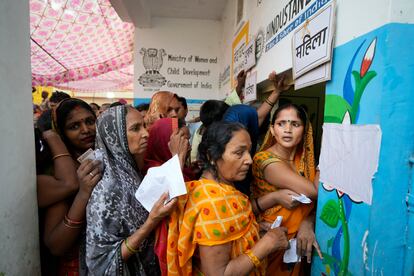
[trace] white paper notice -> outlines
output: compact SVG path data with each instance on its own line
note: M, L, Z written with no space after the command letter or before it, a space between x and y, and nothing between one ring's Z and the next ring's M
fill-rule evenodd
M297 244L296 239L292 239L290 240L289 241L289 249L285 251L283 258L283 262L286 263L295 263L300 261L300 256L297 255Z
M249 102L254 101L257 99L257 89L256 85L257 79L257 72L255 71L248 73L248 74L245 81L244 97L243 102L245 103Z
M154 204L160 197L163 193L168 191L170 198L174 198L178 196L186 194L187 192L179 161L178 156L176 155L162 165L158 167L154 167L149 169L146 176L144 178L135 194L135 196L140 202L146 210L150 212Z
M323 64L330 60L332 55L332 44L334 32L335 6L335 1L333 1L324 7L295 30L292 39L292 51L293 79L296 79L306 73L322 64Z
M331 62L328 62L324 64L317 67L297 78L296 79L294 83L295 89L296 90L304 88L318 83L327 81L331 79Z
M320 167L320 181L329 185L348 195L356 201L362 201L368 204L372 203L372 180L378 166L381 140L381 130L379 125L352 125L325 123L323 126L323 133L320 160L319 169Z
M255 42L256 42L253 38L246 46L244 50L244 59L245 57L244 66L244 70L247 71L252 68L256 64L255 47Z

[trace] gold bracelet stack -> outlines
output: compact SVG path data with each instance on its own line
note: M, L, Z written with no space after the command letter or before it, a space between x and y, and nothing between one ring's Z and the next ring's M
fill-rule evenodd
M128 243L128 239L127 237L124 241L124 243L127 249L131 254L135 254L139 252L139 250L135 249L132 248Z
M261 263L258 257L256 255L255 256L251 250L247 250L245 253L250 260L253 264L255 268L259 268L261 264Z
M68 153L61 153L63 154L58 154L54 156L53 156L52 160L54 160L60 157L66 156L70 156L68 157L72 156Z
M82 227L84 223L84 221L76 221L69 219L67 215L65 215L63 222L65 226L69 228L76 229L82 228Z
M274 103L272 103L269 99L265 99L265 102L271 107L272 107L276 104Z

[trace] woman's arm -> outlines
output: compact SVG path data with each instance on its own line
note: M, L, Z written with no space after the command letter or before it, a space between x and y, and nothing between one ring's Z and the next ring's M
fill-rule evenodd
M296 173L289 165L284 162L276 162L268 165L264 170L264 176L266 181L271 184L281 189L288 189L299 194L303 194L310 198L314 201L317 197L317 189L313 183L305 178Z
M292 196L298 196L300 195L288 189L280 189L276 191L268 193L265 195L256 199L252 200L252 207L255 214L259 214L266 210L275 206L276 205L281 205L286 209L290 210L298 206L301 203L295 200L292 200Z
M43 137L47 142L53 156L54 176L42 175L37 175L37 194L38 204L40 208L43 208L56 203L75 193L79 187L79 183L76 174L76 170L74 162L65 145L58 134L51 130L43 132Z
M201 269L204 275L246 275L254 269L254 265L250 258L245 254L240 255L234 259L230 259L231 243L225 243L227 244L212 246L206 246L200 245L199 248L201 264ZM280 227L268 231L256 244L250 251L261 261L271 253L278 250L286 249L288 245L286 234L286 228Z
M270 112L274 105L277 101L279 97L281 92L288 89L290 86L285 85L284 83L285 77L284 75L280 77L276 75L277 74L273 71L274 72L270 73L268 79L273 82L274 88L274 89L267 99L263 102L257 110L258 116L258 122L259 126L261 126L265 119L268 113Z
M144 224L136 231L130 236L122 242L121 249L121 254L124 261L128 260L132 255L136 253L141 244L157 226L161 220L172 212L178 202L176 198L164 205L164 203L168 198L168 194L165 192L155 204L148 217Z
M93 188L101 178L101 175L99 166L100 162L96 161L86 160L81 165L78 170L78 176L81 183L80 188L71 205L68 202L64 201L59 202L54 205L49 207L46 212L45 223L44 242L53 255L63 255L73 246L85 224L85 212L88 201Z

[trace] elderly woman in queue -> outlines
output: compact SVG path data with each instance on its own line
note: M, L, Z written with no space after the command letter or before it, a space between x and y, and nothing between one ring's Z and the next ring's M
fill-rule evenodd
M272 223L278 215L283 217L282 225L288 229L288 239L297 238L297 248L299 255L306 256L309 263L311 259L312 246L316 248L320 258L321 253L313 231L314 214L312 213L313 204L302 204L291 197L303 194L315 201L317 197L318 183L318 174L315 169L312 129L304 109L294 104L288 104L279 107L274 113L269 130L260 151L254 156L253 173L255 180L252 190L253 205L258 214L258 222ZM289 266L283 262L283 252L276 252L269 259L268 275L301 275L301 262Z
M167 91L158 91L152 96L148 111L145 116L145 123L148 129L156 120L162 118L178 118L178 114L180 110L180 103L177 95L171 92Z
M103 176L93 191L87 207L87 216L86 259L90 275L160 275L159 266L153 250L154 242L153 231L161 220L170 213L176 204L176 199L164 205L168 195L164 194L154 206L149 214L137 200L134 195L141 182L141 176L134 160L134 155L141 155L145 153L147 147L148 133L144 127L144 121L139 111L127 106L117 106L109 109L101 114L97 121L97 136L96 147L102 151L105 168ZM182 145L184 138L180 136L174 142Z
M287 247L285 228L278 228L270 230L260 239L259 234L259 227L254 216L251 205L247 196L235 189L234 182L245 178L252 163L250 154L251 142L249 135L245 128L238 123L222 122L216 122L209 127L203 137L199 149L199 155L205 166L204 172L198 181L187 182L188 194L179 198L178 208L172 213L169 225L167 257L168 265L168 273L172 275L190 275L200 273L200 275L264 275L266 268L266 258L271 253Z
M39 141L37 157L41 157L49 149L53 163L49 166L44 166L46 159L42 160L38 165L37 182L38 203L40 208L40 231L43 236L44 244L54 256L58 256L57 265L54 265L54 259L45 250L41 250L42 272L61 275L83 275L87 274L84 256L84 248L85 212L87 203L94 187L101 177L100 161L87 160L81 164L77 163L77 158L88 149L94 148L95 138L95 114L87 103L78 99L73 98L64 100L56 107L53 119L54 130L47 130L42 133L43 141Z

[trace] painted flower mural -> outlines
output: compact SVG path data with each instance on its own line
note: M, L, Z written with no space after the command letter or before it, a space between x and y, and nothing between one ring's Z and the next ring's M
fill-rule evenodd
M357 124L360 108L360 102L363 94L368 84L377 74L375 71L370 70L375 57L375 53L377 38L374 38L368 46L362 59L359 71L353 70L356 58L366 41L364 40L358 47L353 56L347 69L343 85L343 97L332 94L326 96L324 123L353 124ZM322 183L324 189L328 191L336 191L337 199L331 199L325 202L320 213L320 220L329 227L334 229L338 228L335 236L328 240L326 249L323 253L324 258L323 263L325 266L327 274L342 275L351 275L348 269L350 252L350 236L348 226L348 222L352 209L353 203L361 203L359 199L350 196L334 188L328 183ZM354 88L352 84L352 76L354 80Z

